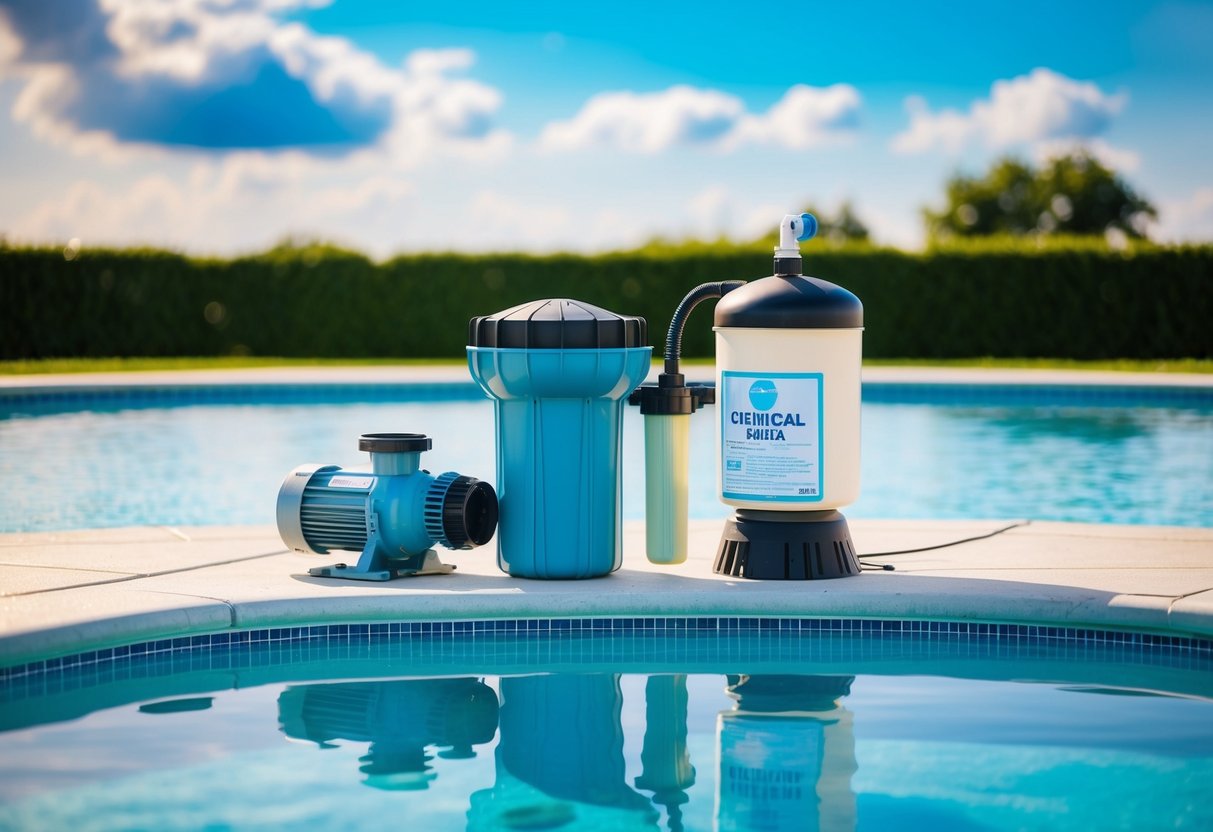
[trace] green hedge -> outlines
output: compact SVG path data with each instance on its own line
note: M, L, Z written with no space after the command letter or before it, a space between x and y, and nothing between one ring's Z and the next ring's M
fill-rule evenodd
M687 290L703 281L759 278L770 269L769 255L751 250L616 254L595 257L447 254L403 256L378 265L350 252L305 250L229 260L191 258L165 252L85 250L69 261L59 249L0 248L0 358L252 355L319 357L455 357L463 354L469 318L542 297L571 297L649 319L651 342L660 348L671 313ZM1069 249L963 249L910 253L880 249L807 250L808 271L852 289L865 305L865 356L876 358L1038 357L1084 359L1213 358L1213 247L1141 248L1122 253L1079 245ZM686 356L712 354L710 310L692 316L684 342Z

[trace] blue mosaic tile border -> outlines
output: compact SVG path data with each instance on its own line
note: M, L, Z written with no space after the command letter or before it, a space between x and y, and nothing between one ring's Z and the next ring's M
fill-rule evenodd
M1201 408L1213 407L1213 386L1010 384L1004 385L888 382L869 382L862 385L863 402L897 404L932 404L990 406L1006 405L1035 406L1114 406L1118 407L1163 406Z
M63 388L16 388L0 389L0 408L12 410L24 407L49 411L88 409L136 409L196 405L271 404L331 404L393 402L475 401L486 398L479 387L470 381L464 382L414 382L293 384L165 385Z
M621 618L568 618L313 625L216 633L157 640L47 659L0 669L0 684L30 676L145 657L183 655L191 652L269 645L285 646L331 641L349 644L393 640L486 640L526 637L551 638L572 635L597 634L606 636L657 637L684 634L738 634L871 636L956 641L975 640L1001 642L1018 648L1035 644L1089 647L1119 647L1146 653L1171 653L1213 658L1213 639L1134 632L1022 624L940 621L816 618L728 617L625 617Z

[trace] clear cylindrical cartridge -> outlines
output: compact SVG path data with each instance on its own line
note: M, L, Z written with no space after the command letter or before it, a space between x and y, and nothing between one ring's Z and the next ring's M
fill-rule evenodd
M649 561L661 564L679 564L685 562L687 555L689 443L690 413L672 415L652 414L644 416L645 446L646 549Z
M640 406L645 434L646 545L648 561L658 564L681 564L687 560L690 417L697 409L716 400L714 385L699 383L686 384L682 374L662 373L657 385L644 385L632 392L629 402Z

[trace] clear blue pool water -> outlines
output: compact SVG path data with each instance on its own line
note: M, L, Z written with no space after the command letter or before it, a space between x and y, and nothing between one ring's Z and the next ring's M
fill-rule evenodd
M0 830L73 829L765 830L1213 829L1213 650L1086 634L1040 639L972 623L963 633L779 631L777 626L624 635L613 629L478 634L434 628L415 638L384 635L387 625L319 626L233 643L186 637L0 670ZM425 465L493 479L492 407L469 390L402 390L354 401L302 391L286 396L0 401L0 532L136 525L270 523L281 476L305 461L356 463L359 433L415 430L435 438ZM1037 391L908 391L864 390L864 493L850 517L1018 518L1213 526L1213 401L1207 396L1148 399L1119 393L1092 399ZM714 492L713 419L693 420L692 515L724 516ZM634 410L625 425L625 515L643 516L642 431Z
M1144 830L1213 828L1213 656L1081 642L731 631L643 637L595 632L471 640L457 635L421 640L342 638L137 656L33 674L0 686L0 830L232 829L617 830Z
M325 401L333 392L285 396L253 393L190 404L133 396L42 402L0 401L0 532L148 525L271 524L278 485L289 470L304 462L360 463L356 437L368 431L423 432L434 438L434 448L422 461L431 470L453 470L488 480L495 480L492 405L471 387L401 389L375 401ZM907 391L891 385L864 389L862 497L846 514L856 518L1003 518L1200 526L1213 526L1213 396L1173 396L1144 401L1132 391L1088 397L1046 391L966 388ZM715 495L714 426L710 411L693 418L691 515L702 519L727 516ZM624 430L624 514L629 519L643 518L643 438L639 415L629 407Z

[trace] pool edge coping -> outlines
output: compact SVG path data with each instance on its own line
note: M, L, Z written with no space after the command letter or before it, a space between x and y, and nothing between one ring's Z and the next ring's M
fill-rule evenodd
M112 572L108 584L78 585L0 597L0 667L94 651L129 643L317 624L364 624L506 619L694 617L833 618L967 622L1062 627L1213 639L1213 566L1205 552L1213 550L1213 529L1045 523L992 538L896 560L901 571L832 581L749 581L712 576L708 548L720 530L719 521L693 521L694 558L674 575L630 555L619 573L591 581L537 582L496 574L491 552L459 553L463 578L406 579L376 586L306 579L306 568L324 559L269 548L273 527L232 527L230 544L215 530L211 541L175 538L172 530L113 530L99 537L133 538L131 542L109 544L117 557L139 549L170 562L213 550L213 560L161 573ZM959 538L984 521L854 521L856 535L876 539ZM1144 548L1170 555L1173 566L1142 567L1114 579L1091 574L1090 553L1114 559ZM1035 546L1070 552L1071 564L1030 583L1023 579L1031 567L1005 563ZM29 546L73 546L67 553L80 555L82 534L0 535L10 556ZM642 550L643 524L633 521L625 529L625 549L635 555ZM1161 581L1183 591L1135 591L1133 585ZM0 576L40 567L0 563ZM1106 567L1110 575L1126 571L1123 565ZM249 556L231 560L237 549Z
M59 392L76 390L153 388L161 386L184 387L309 385L440 384L474 384L464 364L431 366L357 366L290 367L13 375L0 375L0 397L9 390ZM1203 388L1213 388L1213 373L1156 373L1135 371L915 366L876 366L863 367L863 381L881 384L948 384L968 386L1022 385ZM714 378L713 365L689 364L685 374L694 381ZM654 380L660 368L654 363L649 380Z

